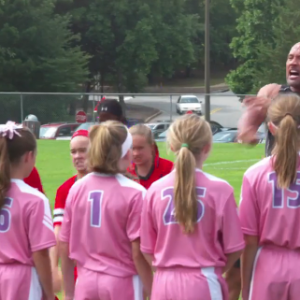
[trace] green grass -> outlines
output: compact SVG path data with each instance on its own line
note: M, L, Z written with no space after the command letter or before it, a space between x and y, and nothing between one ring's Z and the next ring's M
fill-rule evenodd
M235 189L235 196L238 201L239 198L240 190L243 174L247 168L263 157L264 153L264 145L259 145L253 148L249 148L239 144L214 144L212 152L209 159L205 162L204 171L224 179L228 181ZM75 170L72 165L69 153L69 141L52 141L38 140L38 148L37 167L41 176L43 185L48 198L53 206L57 188L66 180L70 177L75 174ZM165 143L160 143L159 146L161 157L174 160L174 155L168 151Z
M259 145L254 148L250 148L239 144L215 144L209 159L206 162L204 166L204 171L224 179L226 180L234 187L236 200L238 204L243 174L247 168L262 158L264 154L264 145ZM70 177L75 174L75 170L72 166L69 151L69 141L54 141L38 140L38 148L37 167L39 171L46 194L50 201L53 208L57 188L66 180ZM160 156L174 161L174 156L167 148L165 143L159 143ZM61 295L57 295L61 298Z

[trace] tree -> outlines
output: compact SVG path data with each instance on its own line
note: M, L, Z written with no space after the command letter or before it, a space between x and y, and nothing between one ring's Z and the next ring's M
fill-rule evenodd
M61 0L57 4L57 12L63 14L68 11L72 11L72 29L74 33L78 33L82 36L80 44L86 52L91 55L90 70L91 76L85 87L88 93L99 81L102 87L106 84L113 85L118 92L136 92L141 91L147 82L147 76L151 73L160 76L171 76L177 68L186 66L195 61L195 51L192 39L197 31L197 16L184 13L185 0L172 0L168 1L158 0L93 0L88 3L82 0L65 1Z
M88 74L87 66L89 57L82 52L80 48L72 45L77 38L68 28L70 20L68 16L54 15L54 0L15 0L13 1L5 1L0 7L0 46L3 50L0 54L0 91L38 92L67 92L78 91L80 83L84 82ZM27 97L24 101L25 114L34 113L43 121L56 120L67 113L67 107L71 101L65 101L59 97L49 97L44 101L39 97ZM0 117L2 121L7 118L8 105L12 118L19 120L19 99L12 100L1 95L1 111L6 113Z
M199 61L199 55L201 51L196 42L201 28L199 15L189 10L194 3L186 3L186 1L180 0L173 0L167 1L162 0L154 2L157 5L153 5L153 30L156 43L157 59L152 63L151 76L160 78L167 77L169 78L178 70L184 69Z
M81 0L75 0L71 1L57 1L56 11L62 15L70 11L72 15L72 31L76 34L80 34L81 38L77 45L81 47L84 51L90 54L91 58L89 66L90 76L86 82L85 91L90 92L100 84L102 93L105 84L112 85L119 92L123 92L127 91L136 92L140 90L146 83L151 64L157 56L155 49L155 41L152 31L151 17L152 13L147 1L139 0L118 0L114 1L104 0L92 0L88 2ZM85 109L89 100L85 96Z
M231 0L231 3L237 14L240 16L237 20L237 30L238 36L234 37L231 44L234 57L238 59L240 63L239 67L227 76L227 81L231 89L236 93L243 94L251 92L258 84L258 80L256 76L257 72L262 72L264 66L262 66L259 60L261 46L267 44L272 47L273 43L273 29L275 28L276 24L275 20L279 14L285 0Z
M258 84L257 89L262 86L269 83L277 83L281 84L286 82L286 75L285 66L288 54L292 46L298 42L300 42L300 29L299 20L300 14L299 9L299 3L295 0L286 0L285 5L281 9L280 13L274 22L275 24L272 43L268 43L261 45L259 54L259 60L262 66L262 72L257 72L256 75Z
M215 1L211 1L210 13L211 31L211 56L213 59L213 63L215 67L227 67L231 65L233 61L233 57L232 52L230 48L230 43L232 39L236 34L236 23L237 15L234 9L230 4L230 0L219 0Z

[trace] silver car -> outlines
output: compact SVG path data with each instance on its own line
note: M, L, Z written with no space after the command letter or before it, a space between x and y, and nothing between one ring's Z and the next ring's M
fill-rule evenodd
M202 115L202 104L201 106L202 101L201 101L194 95L181 95L178 99L176 106L176 110L178 114L183 114L189 111L191 111L198 114L198 115Z
M146 123L145 125L150 128L154 136L155 137L159 135L161 133L168 129L171 123L170 121L165 122L161 122L157 121L157 123Z

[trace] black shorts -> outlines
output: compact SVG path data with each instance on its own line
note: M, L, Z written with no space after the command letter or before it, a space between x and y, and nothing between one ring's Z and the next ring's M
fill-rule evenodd
M239 259L235 262L234 267L236 268L240 268L240 259Z

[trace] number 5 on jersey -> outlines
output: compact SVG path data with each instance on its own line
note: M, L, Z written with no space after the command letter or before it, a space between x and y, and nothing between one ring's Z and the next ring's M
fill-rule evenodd
M177 224L178 224L175 217L174 195L174 187L169 187L171 188L167 188L162 191L162 200L168 199L169 201L165 210L163 217L164 225ZM204 204L203 203L199 198L201 198L205 197L206 192L206 188L196 187L196 193L198 198L197 215L197 223L201 221L202 217L204 216L205 208Z
M90 226L93 227L101 227L101 209L103 196L104 192L101 190L95 190L97 191L92 191L90 192L88 197L88 201L91 202L90 211Z
M11 219L11 213L9 209L12 206L13 200L12 198L5 198L4 201L4 206L1 208L0 213L0 232L2 233L6 232L10 229Z

